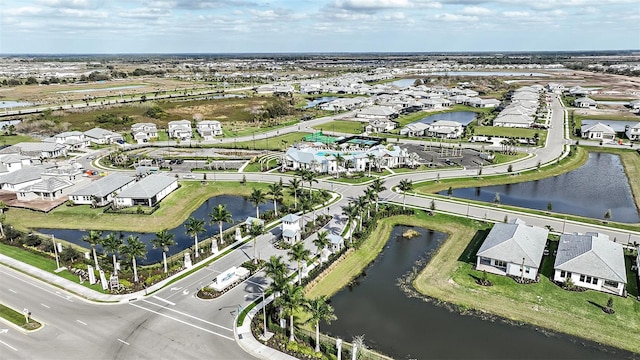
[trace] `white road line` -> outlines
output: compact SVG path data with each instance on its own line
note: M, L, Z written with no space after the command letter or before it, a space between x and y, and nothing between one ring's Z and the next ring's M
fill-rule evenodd
M214 323L208 321L191 315L171 308L145 300L141 300L145 302L165 309L194 319L220 328L228 331L233 332L233 329L225 327L221 325Z
M50 307L42 303L40 303L40 305L46 308L50 308Z
M12 289L10 289L8 290L12 292L16 294L18 293Z
M77 322L81 324L86 326L88 324L80 320L76 320Z
M159 297L155 295L152 296L152 297L159 300L164 302L170 305L175 306L176 304L170 301Z
M74 302L71 299L61 295L60 292L56 291L52 291L28 281L26 281L10 273L5 272L0 270L0 273L2 273L24 283L32 286L41 290L49 293L59 297L70 302ZM15 293L18 293L13 290L9 289L11 291Z
M204 328L191 324L179 319L166 315L150 309L145 308L136 304L130 303L128 304L146 311L151 312L156 314L176 321L184 324L204 331L218 336L232 341L235 341L235 339L231 337L220 334Z
M126 345L131 345L129 343L125 341L118 338L117 339L117 340Z
M0 341L0 343L1 343L6 346L17 352L18 350L15 348L2 341Z

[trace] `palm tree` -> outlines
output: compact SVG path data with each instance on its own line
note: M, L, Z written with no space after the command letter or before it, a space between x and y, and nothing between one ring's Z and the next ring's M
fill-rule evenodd
M130 235L127 238L127 242L122 248L121 252L126 256L131 259L134 273L133 281L137 283L138 281L136 258L137 257L144 259L146 258L146 247L144 243L140 241L138 236Z
M301 197L301 201L302 221L303 219L302 225L302 229L305 229L305 214L306 214L314 208L313 203L313 201L309 195L305 194L305 195Z
M117 259L115 254L122 249L123 241L121 237L116 236L116 234L112 232L106 236L102 243L105 252L112 254L114 274L117 275L117 270L116 263Z
M357 209L358 216L359 220L359 229L361 232L362 228L362 224L365 210L367 210L369 203L368 199L364 196L359 196L356 200L355 202L355 206Z
M310 313L311 317L307 321L315 324L316 331L315 352L320 352L319 335L319 324L322 320L328 324L332 321L337 319L334 313L334 310L332 306L328 304L326 296L320 296L320 297L306 301L304 305L307 311Z
M168 251L168 247L176 244L174 238L174 234L169 232L166 228L155 234L155 238L151 240L151 245L152 243L154 249L157 248L161 248L163 252L164 273L168 273L167 265L166 252Z
M371 208L370 203L373 202L377 201L378 195L379 194L370 187L366 187L364 197L366 198L367 202L367 219L369 219L371 215L370 212Z
M314 182L318 184L317 176L318 178L318 174L314 171L305 171L303 174L303 182L306 181L309 183L309 192L311 195L312 191L312 186Z
M269 261L265 263L264 270L266 276L270 278L275 282L277 278L286 278L287 269L287 265L282 261L282 256L278 256L272 255L269 260Z
M406 199L406 194L407 192L412 190L413 189L413 185L412 181L407 179L402 179L404 180L401 180L398 187L403 193L403 209L405 209Z
M282 306L285 310L287 314L290 318L290 341L295 341L294 328L294 315L296 311L300 306L304 304L304 291L302 286L287 283L285 286L280 297L277 298L275 302L276 306Z
M290 248L287 254L291 260L297 262L298 274L298 285L300 285L302 276L301 269L301 262L308 260L311 254L309 250L304 247L304 243L298 242Z
M342 215L343 215L347 216L348 220L349 228L349 234L350 242L352 242L353 228L353 221L357 216L357 207L352 204L354 203L350 203L346 206L342 206Z
M301 182L298 178L294 178L289 181L289 188L290 186L289 194L294 196L294 208L297 209L297 196L300 191L302 184L301 186Z
M272 197L274 205L274 214L276 218L278 217L277 208L277 201L282 199L283 195L283 192L282 183L273 183L268 185L269 191L268 189L268 194Z
M255 219L249 230L249 234L253 237L254 261L254 263L257 263L256 248L256 243L257 237L263 234L264 232L264 225L260 223L258 219Z
M224 242L222 228L222 222L232 223L232 215L226 208L224 204L218 204L218 206L213 210L211 214L209 214L211 222L218 222L219 227L219 231L220 241L222 245ZM211 250L212 254L215 250L213 249L218 247L214 245L215 239L212 239L212 246Z
M328 236L328 232L326 231L321 231L317 233L317 238L313 240L313 244L317 247L317 255L320 256L321 250L325 248L329 243Z
M336 177L339 177L339 168L340 166L345 160L344 156L340 153L336 153L334 156L337 164L336 167Z
M263 190L255 188L252 192L249 199L253 204L256 208L256 218L259 219L259 205L266 202L267 201L266 196L262 191Z
M92 251L96 270L100 270L99 265L97 260L96 249L96 245L101 244L103 239L102 238L102 231L100 231L90 230L88 234L88 235L82 237L82 240L87 242L90 244Z
M379 207L379 194L387 189L384 185L384 180L383 180L379 178L375 178L369 186L377 195L375 199L376 207L376 212L378 211Z
M372 164L376 157L376 155L371 153L370 153L366 155L368 162L369 173L368 176L371 177L371 172Z
M198 234L205 231L204 224L205 226L205 220L197 219L193 217L189 217L186 222L185 225L186 234L194 238L195 254L196 259L199 255L198 246Z
M304 192L304 183L306 180L307 175L306 175L309 171L310 170L303 168L301 168L297 170L296 169L295 174L300 177L301 187L300 186L301 192Z

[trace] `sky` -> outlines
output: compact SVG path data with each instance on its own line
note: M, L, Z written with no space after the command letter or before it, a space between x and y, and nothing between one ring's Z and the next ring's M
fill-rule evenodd
M619 50L640 49L640 0L230 0L0 0L0 54L41 54L184 53L293 53L316 52L426 52Z

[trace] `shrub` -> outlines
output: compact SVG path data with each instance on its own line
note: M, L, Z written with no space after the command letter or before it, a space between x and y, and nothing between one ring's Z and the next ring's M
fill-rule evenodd
M42 240L38 236L31 234L30 235L26 237L24 244L28 246L35 247L39 246L42 242Z

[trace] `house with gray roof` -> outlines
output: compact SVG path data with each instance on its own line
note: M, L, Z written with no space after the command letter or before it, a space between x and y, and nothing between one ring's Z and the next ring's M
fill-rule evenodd
M136 123L131 126L131 133L134 140L138 143L144 143L148 142L152 139L158 138L158 132L156 124L150 123Z
M197 122L196 127L197 131L204 140L213 140L214 137L223 135L221 124L219 121L211 120L204 120Z
M0 174L7 173L5 172L10 172L22 169L24 167L31 165L31 160L29 157L17 154L0 154Z
M115 205L118 207L128 207L140 205L152 207L159 203L165 197L178 188L178 183L177 178L161 174L152 174L143 178L131 186L121 192L115 196Z
M69 198L73 203L78 205L83 204L98 206L105 206L112 202L114 198L117 194L135 183L135 178L126 174L118 173L114 173L99 179L76 191L69 194Z
M585 288L623 296L625 292L625 288L627 281L624 255L622 245L611 241L607 235L598 233L589 232L585 234L563 234L560 239L554 266L554 282L565 282L570 278L575 285Z
M625 128L625 134L628 139L634 141L639 141L640 139L640 122L633 126L629 126Z
M49 158L54 158L66 156L67 152L67 146L53 142L20 142L4 149L0 150L0 154L17 154L26 156L32 159Z
M192 138L192 129L190 120L183 119L183 120L172 121L168 122L168 134L170 138L175 138L183 140L188 140Z
M70 132L65 132L57 134L53 136L54 141L59 144L63 144L70 149L78 149L85 148L89 146L89 141L85 137L84 133L79 131L68 131Z
M301 220L302 219L300 216L293 214L289 214L281 219L281 227L283 240L292 245L296 243L301 240L301 227L302 229Z
M342 236L336 234L330 233L327 237L329 244L330 250L334 253L336 253L340 251L344 246L344 240Z
M583 125L581 128L581 136L583 139L600 140L614 140L616 135L615 130L610 126L599 122L593 125Z
M448 139L457 138L461 137L464 132L464 126L460 123L455 121L445 120L438 120L429 125L427 132L428 137L429 136Z
M30 186L42 180L42 174L50 168L55 166L52 164L45 164L47 165L31 166L25 167L21 169L1 175L0 176L0 189L15 192L19 191L19 190Z
M405 135L411 137L420 136L424 136L426 131L430 128L429 124L427 124L419 122L414 122L416 123L411 123L406 125L405 127L400 130L399 134L401 135Z
M520 277L532 280L537 278L549 231L544 228L528 225L521 219L516 219L508 223L496 223L491 230L476 254L477 258L476 269L496 274Z
M26 201L39 199L42 200L48 200L52 201L64 196L64 189L68 188L74 185L73 182L63 177L51 177L42 179L31 185L20 189L17 193L17 199L21 201Z
M597 108L597 102L594 100L590 98L585 96L585 97L578 98L574 100L574 105L575 107L584 108Z
M84 136L89 142L97 144L113 144L119 141L125 141L121 134L111 131L99 128L94 128L84 132Z
M508 114L504 115L501 114L493 120L493 126L507 127L518 128L529 128L534 123L534 119L531 116L523 115Z

